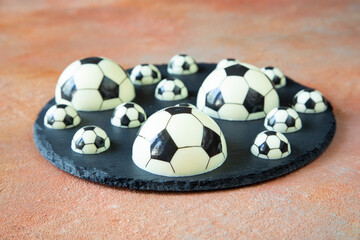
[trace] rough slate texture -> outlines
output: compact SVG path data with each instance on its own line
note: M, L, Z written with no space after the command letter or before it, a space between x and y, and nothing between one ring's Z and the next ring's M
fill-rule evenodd
M359 205L360 157L360 109L359 100L360 52L359 1L268 1L264 2L244 1L229 1L221 6L219 1L173 1L169 7L158 1L148 1L144 3L105 1L90 3L83 1L20 1L0 0L0 87L1 125L0 148L0 239L114 239L118 238L139 239L153 238L184 239L265 239L360 239L360 209ZM302 84L319 89L332 102L337 122L337 132L328 150L315 161L295 172L275 180L253 186L223 191L187 194L143 192L128 190L119 190L91 183L72 176L54 167L39 154L32 139L33 124L40 109L54 94L55 85L60 72L74 59L94 55L109 56L127 68L143 62L163 63L179 52L187 52L200 61L215 62L224 57L232 56L259 66L275 65Z

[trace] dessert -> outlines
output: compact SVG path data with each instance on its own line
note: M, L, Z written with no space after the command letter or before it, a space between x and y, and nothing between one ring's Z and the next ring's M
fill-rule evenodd
M130 77L131 81L136 85L149 85L154 84L160 81L161 79L161 74L157 67L151 64L140 64L135 66L131 72Z
M173 56L168 64L167 71L171 74L184 75L193 74L197 72L198 71L198 67L193 57L190 56L185 54L178 54L174 56Z
M186 87L182 81L178 79L174 78L165 78L158 84L155 90L155 97L160 100L165 101L173 101L185 99L188 95L188 91Z
M72 128L78 125L79 124L81 120L77 112L73 107L63 104L56 104L49 108L46 113L44 119L44 124L47 128L60 129Z
M286 78L281 70L275 67L269 66L268 66L261 69L266 75L274 84L276 88L281 88L285 86L286 84Z
M274 108L279 106L279 97L274 87L271 82L260 69L249 64L245 64L236 64L222 69L220 68L216 69L207 76L199 90L197 98L197 108L212 117L227 120L244 121L264 118L269 111Z
M227 149L224 136L218 125L209 117L195 108L187 107L174 107L166 108L157 112L150 116L140 130L138 135L134 141L132 155L133 161L139 168L157 175L170 176L190 176L208 172L220 166L225 160L227 156Z
M95 111L112 109L121 103L133 100L135 96L135 92L134 87L124 70L116 63L109 59L101 57L89 57L71 63L62 73L56 86L55 95L56 103L70 105L79 111Z
M188 95L185 99L172 101L161 101L154 96L156 84L144 85L138 85L134 88L130 79L128 81L132 89L136 91L136 98L130 101L141 106L146 112L150 119L154 116L168 108L182 108L191 109L191 114L180 113L174 114L164 127L161 120L152 122L148 120L139 128L117 127L111 124L111 119L114 115L114 109L101 111L95 110L77 111L81 120L80 124L73 128L62 130L54 130L47 127L44 121L46 113L56 102L52 98L41 110L34 126L34 140L41 154L53 164L64 171L84 179L108 185L141 190L174 191L188 191L213 190L243 186L275 178L291 172L312 161L324 151L331 141L336 129L334 117L330 103L324 112L317 114L299 114L303 124L302 129L295 133L288 135L291 145L292 153L286 157L289 148L283 153L280 149L285 149L279 145L272 145L272 136L266 144L269 151L263 155L272 158L281 151L281 158L271 161L263 159L253 155L251 148L258 133L264 131L264 122L265 112L259 120L247 121L226 121L219 119L204 121L200 116L210 117L193 106L196 102L197 94L204 81L217 68L215 63L198 63L198 71L194 74L170 74L167 70L168 64L155 65L163 78L177 78L181 80L188 90ZM294 95L306 87L286 76L286 86L275 90L272 83L259 68L245 63L240 63L243 67L259 74L262 79L267 79L264 86L272 86L271 92L276 91L279 98L273 98L283 106L291 106ZM129 105L120 111L118 117L124 117L124 127L130 119L129 126L133 126L131 121L134 111L133 105ZM247 91L252 91L257 80L247 80L248 73L235 73L228 78L241 78L248 84ZM78 143L73 143L75 153L69 145L78 129L91 124L91 129L86 130L93 133L77 136ZM154 157L148 164L149 170L139 167L132 158L138 156L152 159L151 152ZM95 144L96 134L94 125L100 127L106 132L107 137L103 136L104 148L101 141ZM154 132L159 131L155 135L160 137L148 138L142 138L138 133ZM176 115L185 115L189 118L178 121ZM201 121L193 123L192 118L195 114ZM108 148L103 154L77 154L80 153L97 153ZM211 141L203 141L203 136L210 136ZM159 155L164 156L169 162L159 160ZM169 147L161 148L168 145L161 139L169 139ZM154 151L142 151L153 146ZM158 172L160 165L167 166ZM199 136L199 124L203 127ZM130 74L132 70L127 68L126 72ZM221 129L221 133L216 132L217 127ZM216 125L208 125L215 120ZM184 139L186 146L182 143L180 139ZM207 159L208 166L203 167ZM199 143L193 144L196 138ZM220 144L212 144L218 142L220 136ZM86 60L82 62L89 62L93 60ZM73 103L68 101L69 107ZM160 149L170 150L164 152ZM205 126L212 131L207 130Z
M143 108L139 105L135 103L131 102L127 102L127 103L120 104L120 105L116 107L111 118L111 123L113 126L125 128L133 128L141 126L146 120L146 114Z
M71 144L71 147L74 152L82 154L97 154L106 151L110 146L110 140L105 131L102 129L98 127L93 125L89 125L81 128L74 134Z
M319 91L312 89L303 89L296 94L293 99L293 106L292 106L297 112L304 113L310 113L310 114L323 112L327 110L327 102L326 100Z
M272 160L286 157L291 153L291 149L290 144L288 140L282 133L274 131L270 131L269 130L259 133L256 137L254 143L251 148L251 150L252 154L260 158L267 159L272 159Z
M279 108L275 108L268 113L265 119L264 124L264 125L268 130L272 130L277 131L283 133L288 133L297 131L301 129L302 127L302 123L300 118L296 111L291 108L287 107L277 107Z

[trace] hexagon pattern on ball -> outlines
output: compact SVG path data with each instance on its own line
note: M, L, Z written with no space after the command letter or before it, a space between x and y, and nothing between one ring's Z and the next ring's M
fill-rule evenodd
M288 133L297 131L301 129L302 127L302 123L300 118L296 111L291 108L287 107L278 107L280 108L275 108L268 113L266 117L264 122L264 126L269 130L272 130L283 133Z
M48 128L57 129L61 129L72 128L78 125L79 124L81 120L77 112L73 107L63 104L56 104L49 108L44 117L44 125Z
M89 57L71 63L62 73L57 83L55 93L55 98L57 103L71 105L78 111L95 111L112 109L114 108L123 102L131 101L135 96L135 90L133 85L126 73L118 64L109 59L101 57Z
M234 120L243 121L264 118L270 110L279 106L279 97L273 85L260 69L249 64L242 63L227 67L223 69L216 69L208 75L199 90L197 98L197 108L212 117L227 120Z
M300 91L294 96L293 102L293 106L292 106L297 112L304 113L310 113L310 114L323 112L327 110L327 101L319 91L312 89L304 89Z
M286 86L286 78L281 70L275 67L269 66L268 66L261 69L265 74L274 84L276 88L281 88L285 86Z
M282 133L274 131L270 131L268 130L260 133L256 136L254 143L251 148L251 150L252 154L260 158L267 159L278 159L286 157L291 153L291 149L290 144L288 140Z
M240 61L236 60L238 59L230 58L226 58L221 60L220 60L217 65L216 68L225 68L236 64L240 64Z
M89 125L81 128L74 134L71 144L71 147L74 152L82 154L97 154L106 151L110 146L110 140L105 131L98 127L93 125Z
M195 108L187 107L170 107L159 111L150 116L140 130L134 142L132 155L134 163L140 168L154 174L166 176L190 176L208 172L220 166L225 160L227 156L227 148L224 136L218 125L208 116Z
M130 77L131 81L136 85L149 85L154 84L160 81L161 79L161 74L157 67L151 64L141 64L136 66L135 66L131 72Z
M111 123L113 126L125 128L133 128L138 127L146 121L146 114L143 108L139 105L135 103L131 102L126 102L128 103L123 103L118 106L114 111L111 119Z
M165 101L174 101L184 99L188 96L188 91L186 87L182 81L178 79L171 78L167 78L160 81L155 90L155 97L160 100Z
M173 74L183 75L192 74L196 73L198 71L198 67L193 57L190 56L185 54L179 54L174 56L173 56L168 64L168 65L167 69L168 73Z

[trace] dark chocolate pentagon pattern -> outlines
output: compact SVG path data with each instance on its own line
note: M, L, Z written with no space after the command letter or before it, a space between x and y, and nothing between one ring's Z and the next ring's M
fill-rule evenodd
M225 102L220 89L219 88L215 88L207 93L206 96L205 106L216 111L220 111L219 110L225 103Z
M151 141L151 159L156 159L162 161L164 161L170 163L173 156L177 150L178 148L166 129L164 129L154 137Z
M241 63L237 60L233 58L227 58L220 60L217 65L216 68L224 68L234 65L239 64Z
M258 147L259 149L259 154L266 155L267 157L268 152L269 154L270 148L266 142L264 142Z
M85 64L98 64L101 60L102 62L103 58L97 57L89 57L87 58L82 59L81 58L80 63L84 65Z
M66 100L70 102L71 102L72 99L74 94L75 94L77 90L74 80L73 76L71 76L63 85L61 88L61 97Z
M118 95L119 97L119 88L118 84L117 84L109 78L105 76L104 77L99 87L100 96L101 95L103 100L107 100L109 99L116 98Z
M203 132L203 136L201 144L201 146L209 156L210 157L212 157L222 152L222 148L220 136L212 130L207 127L204 126Z
M250 87L245 98L243 105L250 114L253 113L262 112L264 109L264 96L255 90L251 88Z
M164 109L164 110L172 115L172 116L178 114L183 114L181 113L187 114L191 114L192 110L192 109L188 107L181 106L179 107L171 107Z
M226 68L224 68L225 72L226 72L226 76L240 76L244 77L246 73L249 69L249 68L243 65L239 64L235 64L235 65L230 66Z

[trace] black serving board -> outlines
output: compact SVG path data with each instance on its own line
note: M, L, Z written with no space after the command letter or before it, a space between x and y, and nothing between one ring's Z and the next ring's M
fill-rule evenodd
M263 126L264 119L242 122L237 121L215 120L219 125L225 136L228 148L228 157L222 166L210 172L199 175L187 177L165 177L152 174L138 168L132 161L132 145L137 134L139 128L131 129L116 128L109 123L113 111L89 112L79 112L82 121L76 128L61 130L47 129L42 122L47 110L56 102L53 98L41 110L34 125L34 140L38 149L43 156L54 165L68 173L81 178L106 185L142 190L169 191L193 191L214 190L238 187L258 183L278 177L298 169L317 158L326 148L330 143L335 133L336 125L335 120L330 103L327 111L317 114L299 114L302 120L303 127L299 132L285 134L291 144L292 152L288 157L277 160L268 160L257 158L251 154L250 149L257 134L267 129ZM154 92L156 85L146 86L136 86L136 98L132 101L141 105L149 116L162 108L184 102L188 102L195 105L197 92L206 76L215 68L216 64L201 63L197 74L183 76L167 74L166 65L156 65L164 77L176 77L182 80L189 90L189 98L181 101L166 102L155 99ZM111 147L106 152L95 155L84 155L73 152L70 146L73 135L80 128L89 124L98 126L106 131L111 140ZM307 88L288 78L286 87L278 89L281 106L290 106L293 97L299 90Z

